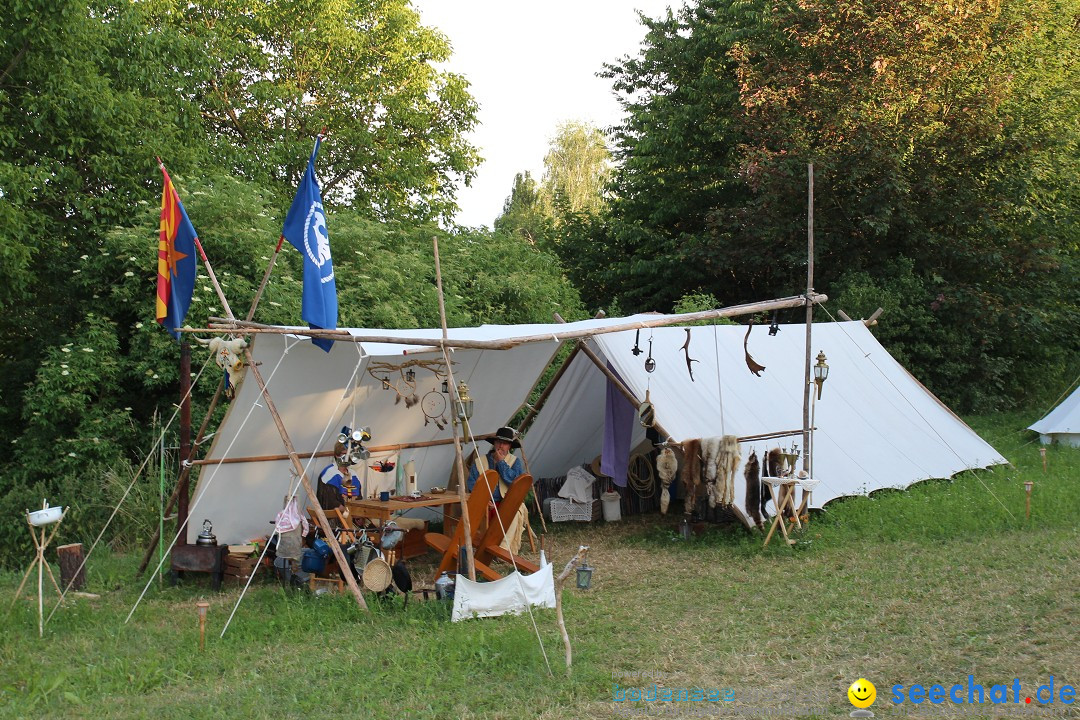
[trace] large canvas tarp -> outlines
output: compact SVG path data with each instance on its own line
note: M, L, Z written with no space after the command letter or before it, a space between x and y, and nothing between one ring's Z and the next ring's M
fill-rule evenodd
M371 426L371 447L452 440L452 428L448 422L442 429L426 418L420 405L409 406L393 389L383 389L382 377L388 377L404 390L404 380L399 371L374 371L383 363L399 366L410 361L432 362L442 359L441 352L413 344L337 342L327 354L306 339L276 335L258 335L251 349L276 407L312 482L331 459L309 457L315 452L332 450L341 426ZM189 541L195 541L204 518L211 519L218 542L235 543L266 535L290 488L297 483L288 459L203 466L190 509ZM561 343L554 339L527 343L508 350L452 349L455 380L467 383L476 408L470 424L475 434L491 433L513 417ZM207 459L233 459L283 455L286 451L253 377L248 370L207 453ZM421 449L379 452L357 470L364 486L379 481L392 483L397 473L377 474L368 467L378 459L413 460L421 489L448 485L455 449L449 443ZM500 326L449 329L450 339L490 341L608 327L627 321L628 317L563 324ZM350 329L354 336L386 336L398 338L440 338L439 329L382 330ZM415 393L422 402L429 393L440 394L441 379L421 365L415 365ZM299 492L301 508L306 501L302 487ZM482 453L490 446L485 442L478 443ZM445 396L448 419L450 414L449 396Z
M815 507L841 496L862 494L882 488L904 488L919 480L952 476L959 471L1007 462L920 384L881 346L861 321L813 324L812 352L824 351L831 371L814 408L816 454L813 473L820 482L813 495ZM803 428L803 392L805 372L805 325L783 325L776 336L769 336L765 327L754 328L747 343L752 357L767 368L760 377L750 374L744 356L745 325L691 327L690 357L694 359L692 381L682 349L687 337L685 328L671 327L642 330L639 343L645 349L650 338L657 369L651 374L644 369L644 355L633 355L634 331L594 336L589 343L640 400L648 391L658 423L674 441L729 434L742 437ZM604 376L585 355L577 355L523 441L536 476L564 475L568 467L590 460L601 452L604 423ZM744 442L740 448L744 461L755 448L760 456L770 448L803 444L800 437ZM745 489L741 467L735 479L735 498L741 507ZM644 438L642 428L635 427L635 446Z
M1028 428L1039 433L1042 443L1060 442L1074 446L1080 447L1080 388L1078 388L1045 416Z
M815 506L840 496L893 487L1006 461L905 372L860 322L814 324L812 348L826 352L831 371L816 411L817 441ZM392 389L383 388L383 376L404 387L398 370L374 372L381 362L395 367L412 360L437 361L443 356L430 348L394 343L336 343L330 354L312 346L308 340L290 336L259 335L252 353L311 481L331 461L311 454L331 450L342 425L371 427L373 447L438 442L446 444L375 453L358 473L366 489L379 480L392 484L395 473L383 475L365 468L377 460L414 461L421 489L447 485L453 466L452 428L427 421L421 405L410 406ZM749 374L743 358L743 326L701 326L690 329L694 382L689 379L682 350L687 330L678 327L641 330L641 348L652 338L656 372L643 371L644 355L633 356L634 331L594 335L589 341L641 400L648 390L659 423L675 441L722 434L749 435L801 429L805 326L791 325L772 338L763 327L754 330L749 342L752 355L767 368L760 378ZM450 329L451 339L493 340L552 335L551 339L525 343L508 350L458 349L451 352L456 380L467 382L476 405L470 427L476 435L490 433L513 418L560 345L553 333L578 330L599 331L633 322L654 321L663 316L651 314L574 323ZM524 439L524 451L534 477L556 476L600 453L604 429L605 377L580 353L558 383ZM289 460L250 461L203 466L192 502L189 540L194 541L205 517L211 520L219 542L234 543L265 535L295 480ZM285 449L249 370L207 452L207 458L232 460L285 454ZM438 329L352 330L354 336L438 338ZM414 366L417 398L439 393L441 380L426 367ZM745 443L744 458L753 446L760 452L788 440ZM644 430L635 423L633 445L644 441ZM742 501L742 471L736 477L736 498Z

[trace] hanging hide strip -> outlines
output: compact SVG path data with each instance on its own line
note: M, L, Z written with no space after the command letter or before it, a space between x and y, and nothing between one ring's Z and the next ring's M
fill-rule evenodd
M662 487L660 501L660 511L662 515L666 515L670 500L670 495L669 488L676 475L678 467L678 462L674 452L669 448L664 448L657 459L657 469L661 482Z
M764 507L760 474L760 464L756 452L752 450L744 469L744 476L746 484L745 491L745 507L749 517L753 520L758 529L764 529L763 513Z

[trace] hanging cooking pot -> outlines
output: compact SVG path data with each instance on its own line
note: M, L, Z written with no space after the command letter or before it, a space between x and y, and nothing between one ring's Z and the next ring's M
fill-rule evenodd
M196 542L197 546L217 546L216 536L212 532L212 524L208 519L204 519L203 526L203 530L199 535Z

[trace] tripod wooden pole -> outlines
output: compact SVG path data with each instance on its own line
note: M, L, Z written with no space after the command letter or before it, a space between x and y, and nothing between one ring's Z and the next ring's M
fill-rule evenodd
M258 385L284 445L287 451L294 470L299 477L307 495L311 510L315 513L319 525L325 535L340 569L350 590L353 594L359 606L364 610L368 609L354 575L349 569L350 567L306 474L281 418L252 355L250 349L244 349L248 366Z

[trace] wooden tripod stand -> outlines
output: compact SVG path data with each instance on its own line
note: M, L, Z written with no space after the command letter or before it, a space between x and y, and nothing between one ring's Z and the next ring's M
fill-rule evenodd
M50 579L59 596L63 599L63 593L60 588L45 557L45 551L55 535L63 518L63 513L53 525L51 532L46 536L48 529L45 525L35 526L31 521L28 513L27 518L28 526L36 548L35 558L27 570L16 592L12 604L13 608L35 565L38 569L38 600L39 622L39 637L43 637L43 572L47 571ZM38 533L40 528L40 538Z

